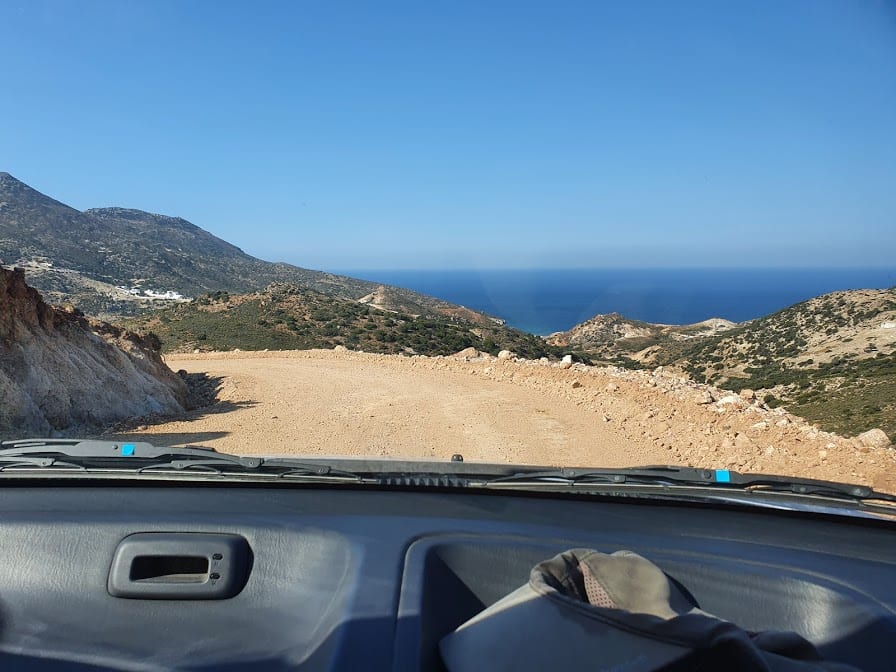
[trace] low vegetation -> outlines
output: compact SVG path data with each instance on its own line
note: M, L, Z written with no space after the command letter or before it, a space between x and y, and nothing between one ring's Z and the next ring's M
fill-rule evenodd
M276 285L256 294L234 295L221 291L205 294L195 300L127 321L128 328L158 334L164 352L191 351L333 348L339 344L353 350L394 354L447 355L471 347L494 354L505 348L527 358L556 357L563 353L536 336L495 324L489 326L473 325L457 319L416 316L383 310L350 300L331 297L312 290L290 285Z
M624 338L610 333L605 342L596 342L586 351L593 357L628 368L662 365L686 371L693 379L735 391L751 388L771 407L783 406L825 429L852 436L877 426L896 438L896 329L882 326L896 322L896 289L843 291L817 297L762 318L742 323L719 333L690 335L686 338L673 338L669 331L646 331L643 324L632 322Z

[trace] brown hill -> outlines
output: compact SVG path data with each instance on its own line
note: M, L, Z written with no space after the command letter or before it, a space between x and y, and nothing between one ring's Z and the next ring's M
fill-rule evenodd
M561 334L552 335L547 341L581 348L587 356L634 368L662 365L687 373L696 380L736 391L747 389L756 390L769 405L781 405L831 431L851 435L878 428L896 437L896 288L839 291L816 297L764 317L738 324L717 320L679 327L641 323L614 314L598 316Z
M370 352L417 354L450 354L469 347L495 354L504 349L532 358L547 357L559 358L563 353L536 336L506 327L498 321L459 307L446 308L436 316L406 312L400 309L406 304L394 300L391 288L382 287L359 301L327 295L299 286L276 282L262 291L246 294L211 293L172 307L128 320L125 326L143 333L152 332L160 337L165 352L181 352L223 350L277 350L343 347Z
M613 362L628 359L639 361L649 355L651 350L663 344L718 334L734 327L736 323L720 318L713 318L690 325L672 325L649 323L627 318L615 312L607 314L600 314L566 331L552 334L545 339L552 345L580 350L597 359Z
M0 434L12 438L101 426L126 418L150 415L179 413L184 410L187 394L185 383L163 363L155 339L142 337L85 316L73 308L65 309L47 305L36 290L28 286L21 270L11 271L0 268Z

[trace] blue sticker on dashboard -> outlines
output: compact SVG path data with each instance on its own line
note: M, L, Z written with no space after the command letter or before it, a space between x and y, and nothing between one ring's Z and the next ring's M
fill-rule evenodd
M135 444L123 444L121 450L121 454L124 456L133 456L135 452Z
M715 478L716 482L725 483L730 482L730 470L715 470Z

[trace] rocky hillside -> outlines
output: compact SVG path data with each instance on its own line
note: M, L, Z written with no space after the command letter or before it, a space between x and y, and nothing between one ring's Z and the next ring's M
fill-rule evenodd
M187 390L183 381L164 364L153 339L138 336L105 323L87 318L77 311L51 307L44 302L38 292L27 285L22 272L0 269L0 437L15 438L37 435L45 436L60 431L77 431L102 426L125 418L182 412L187 401Z
M376 283L257 259L184 219L121 208L91 209L81 212L39 192L8 174L0 171L0 263L27 269L30 283L56 303L69 302L88 313L98 315L134 315L148 308L169 305L207 292L222 291L237 293L261 289L274 282L290 282L333 296L356 299L381 291L390 305L404 312L437 317L455 315L461 307L400 288L382 288ZM462 310L465 319L485 323L491 319L476 311Z
M616 316L599 316L567 332L570 336L553 335L548 341L577 343L591 356L635 368L663 365L688 373L693 379L734 391L755 390L770 406L783 406L829 430L850 435L881 427L892 437L896 436L896 289L882 290L852 290L831 293L800 303L766 317L735 325L713 321L704 328L647 325Z
M892 437L896 436L896 289L842 291L820 296L765 317L745 323L722 335L678 345L658 354L657 362L673 362L697 379L735 390L750 388L760 391L770 405L785 405L790 410L839 433L854 434L872 427L881 427Z
M329 296L308 288L283 283L271 285L263 291L240 295L217 292L204 295L192 301L126 321L127 328L158 335L166 352L242 350L330 348L339 345L368 352L446 355L470 346L496 355L503 348L529 357L558 356L560 352L538 337L512 329L490 320L472 325L475 314L467 315L462 312L437 318L406 313L381 289L358 301Z
M597 315L567 331L554 333L546 338L548 343L562 347L585 351L593 358L614 363L626 363L630 360L639 361L656 348L665 344L718 334L734 327L736 323L720 318L714 318L690 325L669 325L649 323L630 319L616 313Z

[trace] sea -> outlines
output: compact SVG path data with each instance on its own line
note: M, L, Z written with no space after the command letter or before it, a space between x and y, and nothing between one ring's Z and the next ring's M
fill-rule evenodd
M868 269L851 268L821 269L791 268L659 269L419 270L384 270L340 269L333 272L406 288L502 318L509 325L534 334L543 335L565 330L600 313L617 312L628 318L662 324L688 324L714 317L719 317L738 322L763 316L818 295L837 290L865 288L887 288L896 286L895 267Z

